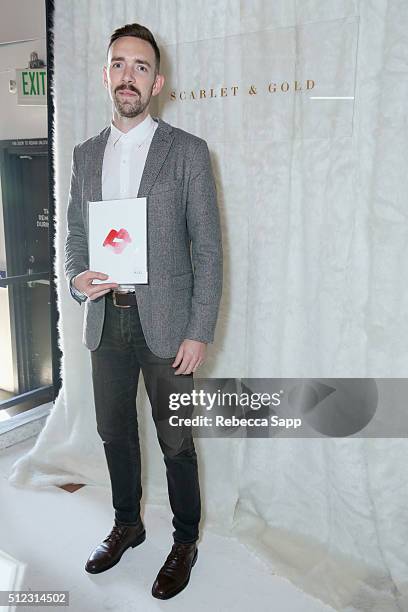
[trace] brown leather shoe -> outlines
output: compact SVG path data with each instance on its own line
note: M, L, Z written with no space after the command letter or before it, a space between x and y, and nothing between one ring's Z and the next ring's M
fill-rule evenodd
M175 542L164 564L160 570L152 587L152 595L157 598L162 599L168 599L177 594L186 587L189 581L191 570L197 559L198 551L196 543L187 544Z
M125 550L130 547L134 547L142 543L146 537L145 529L143 524L136 526L129 526L117 524L116 521L109 535L105 538L101 544L97 546L91 554L85 566L85 570L89 573L96 574L104 571L114 566L121 558Z

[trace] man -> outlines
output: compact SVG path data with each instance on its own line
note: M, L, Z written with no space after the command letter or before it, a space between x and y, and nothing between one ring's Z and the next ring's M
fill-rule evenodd
M138 24L129 24L115 30L110 39L103 81L112 101L112 123L97 135L75 146L72 159L72 173L67 215L68 231L65 248L65 273L72 296L80 303L85 302L83 341L90 350L97 428L103 443L110 476L115 520L111 532L91 554L84 569L92 574L105 571L117 563L125 550L144 541L146 532L140 516L141 482L140 451L135 403L140 369L143 375L166 468L169 499L173 515L173 545L151 588L153 596L166 600L186 587L196 558L201 506L196 454L190 427L169 427L169 393L191 393L194 388L193 374L205 360L207 343L213 341L222 288L222 252L220 224L215 185L207 144L204 140L149 114L150 97L159 95L164 83L164 76L160 74L160 52L151 31ZM100 271L89 271L87 202L146 196L148 212L148 284L118 285L114 280L93 284L93 280L107 281L108 275ZM178 417L190 416L193 408L191 404L178 411Z

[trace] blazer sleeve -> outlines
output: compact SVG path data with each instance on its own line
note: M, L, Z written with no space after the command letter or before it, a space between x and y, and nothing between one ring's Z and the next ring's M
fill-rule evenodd
M67 234L64 251L64 270L69 289L72 297L80 304L86 300L86 296L74 288L71 283L73 277L85 270L89 268L88 243L83 221L82 212L81 192L79 176L78 155L78 147L75 146L72 153L71 172L71 177L66 218L67 224Z
M208 343L213 342L222 292L223 272L223 256L220 217L217 202L217 197L215 181L211 165L209 150L206 142L201 138L192 159L188 188L186 212L186 220L188 232L191 242L192 261L194 273L194 280L191 313L185 332L185 338L197 340Z

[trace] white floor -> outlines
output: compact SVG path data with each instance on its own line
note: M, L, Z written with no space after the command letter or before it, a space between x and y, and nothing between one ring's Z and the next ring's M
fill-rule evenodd
M39 490L20 489L10 485L7 479L12 464L34 444L34 438L0 451L0 549L27 564L22 589L41 590L69 590L71 612L127 611L176 610L180 612L186 610L224 612L230 610L236 612L333 612L331 608L296 589L289 581L273 575L235 540L204 532L199 543L199 556L186 589L170 600L161 601L152 597L150 591L155 577L171 547L171 523L166 508L146 505L144 515L147 537L144 543L135 549L128 549L116 566L101 574L93 576L85 572L84 565L90 552L109 532L113 524L110 491L104 488L84 487L74 493L69 493L56 487ZM43 609L62 610L67 608L51 606L46 608L18 606L19 612Z

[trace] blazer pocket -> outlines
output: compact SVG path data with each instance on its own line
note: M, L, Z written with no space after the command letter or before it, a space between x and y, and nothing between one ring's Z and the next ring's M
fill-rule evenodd
M151 195L159 194L168 191L175 190L180 187L182 183L181 179L177 179L175 180L171 180L162 182L158 182L154 184L149 193Z
M194 280L194 276L193 272L189 272L184 274L178 275L172 277L173 285L173 286L176 290L181 289L187 288L193 286Z

